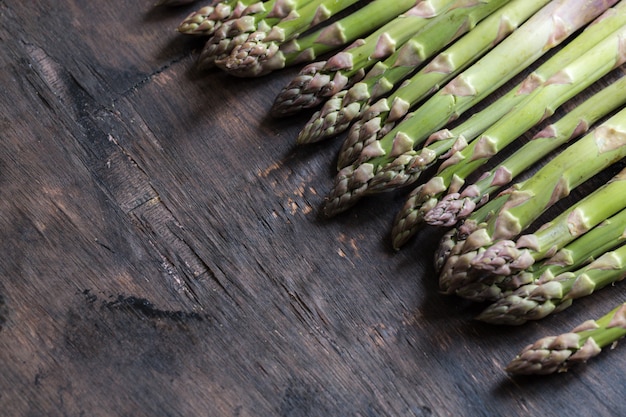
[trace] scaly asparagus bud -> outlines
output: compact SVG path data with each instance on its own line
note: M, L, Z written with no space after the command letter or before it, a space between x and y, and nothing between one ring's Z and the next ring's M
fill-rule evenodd
M564 246L607 218L624 208L626 200L610 197L626 193L626 169L606 184L572 206L532 234L521 236L517 241L495 238L498 234L507 233L518 227L526 227L556 200L552 200L546 204L543 198L533 192L531 187L517 197L511 198L511 194L502 195L484 206L481 210L496 204L501 205L492 216L473 230L467 237L457 256L449 258L440 273L440 286L443 292L451 293L473 282L500 275L510 275L528 268L538 260L551 256ZM551 164L547 164L521 186L537 181L541 185L542 170ZM581 178L572 177L565 174L565 179L571 179L571 184L582 183ZM496 223L502 228L494 233ZM597 129L591 136L603 130ZM462 258L463 262L458 264L457 260ZM602 155L598 155L597 159L602 159Z
M560 312L571 305L574 300L591 294L595 291L626 278L626 245L615 250L605 253L585 267L573 272L566 272L558 275L550 280L524 285L509 295L488 306L476 319L494 324L519 325L523 324L530 320L539 320L552 313Z
M541 261L530 269L519 272L514 275L497 276L492 283L485 279L471 283L456 290L456 294L464 298L480 302L489 300L493 301L509 294L524 285L543 283L553 280L556 276L579 268L594 259L622 244L626 238L626 209L613 216L568 244L554 255Z
M212 67L216 60L223 59L229 55L234 48L248 40L251 33L270 31L272 27L282 20L296 13L307 5L318 2L314 0L269 0L263 3L258 2L241 9L215 29L212 36L206 43L198 59L198 68L205 69Z
M246 13L254 11L257 6L251 6L262 3L257 0L226 0L215 4L203 7L198 10L191 13L179 24L177 31L183 34L201 36L209 36L213 34L218 27L229 20L237 18Z

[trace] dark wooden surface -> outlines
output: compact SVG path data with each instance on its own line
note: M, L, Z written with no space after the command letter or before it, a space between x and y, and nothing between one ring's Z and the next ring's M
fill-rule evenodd
M394 254L387 241L390 222L404 200L401 193L372 198L337 219L323 220L317 212L330 186L339 141L298 149L292 143L306 116L277 121L265 116L274 96L296 70L256 80L238 80L217 72L198 74L193 64L200 43L175 34L174 27L193 7L167 11L151 9L151 1L0 0L0 415L7 416L425 416L625 415L626 356L622 346L569 373L541 378L509 378L501 369L523 346L542 336L561 332L608 309L625 297L619 288L576 303L565 313L518 328L491 327L471 321L477 306L438 294L431 260L439 232L428 229L403 250Z

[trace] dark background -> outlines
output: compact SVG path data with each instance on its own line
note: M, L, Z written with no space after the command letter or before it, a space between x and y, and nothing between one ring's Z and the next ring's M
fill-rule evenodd
M260 79L237 79L216 71L198 73L193 66L202 42L175 33L175 26L198 6L154 10L150 1L28 1L0 0L0 414L7 416L427 416L626 415L624 400L626 359L622 345L565 374L535 378L510 378L501 369L520 349L537 338L565 331L614 307L624 299L622 286L608 289L548 319L514 328L488 326L471 320L479 306L439 294L431 260L441 231L428 228L398 253L390 249L389 231L393 217L404 201L404 191L368 198L347 213L327 221L318 212L331 186L339 140L298 148L293 141L309 115L273 121L266 115L277 92L297 73L297 67Z

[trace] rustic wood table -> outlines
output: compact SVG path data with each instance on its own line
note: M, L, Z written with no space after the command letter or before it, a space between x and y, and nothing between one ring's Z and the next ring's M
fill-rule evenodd
M309 114L279 121L266 115L277 92L297 71L297 67L261 79L237 79L217 71L200 73L193 66L202 42L175 33L174 28L195 6L154 10L150 1L2 0L0 4L0 371L0 415L11 416L431 416L626 415L626 352L622 345L567 373L537 378L511 378L501 369L522 347L540 337L560 333L615 306L625 295L619 288L577 302L564 313L516 328L490 326L473 321L476 305L439 294L431 261L440 231L427 229L398 253L391 250L387 235L394 215L404 201L404 192L374 197L335 219L324 219L319 210L331 185L339 141L297 148L293 141Z

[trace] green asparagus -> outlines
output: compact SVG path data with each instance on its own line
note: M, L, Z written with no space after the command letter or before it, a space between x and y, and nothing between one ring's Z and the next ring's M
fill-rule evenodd
M334 51L360 38L369 34L389 22L415 5L416 0L374 0L344 17L311 33L305 34L281 44L271 62L263 61L258 64L264 67L257 73L264 74L296 64L314 62L319 55Z
M374 65L364 78L349 89L341 91L327 101L321 109L313 115L298 137L298 142L303 143L315 142L335 136L346 130L353 121L358 121L366 110L369 114L368 120L374 117L385 118L395 101L397 110L410 108L435 91L443 84L479 58L507 36L541 7L550 0L514 0L495 11L478 24L475 28L455 42L449 47L431 60L409 79L403 82L393 94L377 103L370 111L368 107L372 102L386 94L406 77L404 71L400 71L389 61L391 57ZM347 162L345 157L340 156L339 170L354 160ZM344 147L350 146L346 140Z
M407 168L407 163L419 163L419 156L405 156L407 152L411 151L432 133L485 97L539 57L610 7L615 1L555 0L543 8L523 25L477 62L455 78L417 109L412 115L381 139L364 148L358 161L338 172L325 208L326 214L331 216L347 209L365 195L404 186L417 180L419 173Z
M512 374L548 374L565 371L573 365L587 362L591 358L598 355L604 347L613 345L617 341L626 335L626 302L599 319L586 321L569 332L556 336L545 337L526 347L508 364L505 370Z
M488 128L497 122L502 123L502 119L515 108L535 92L537 85L554 76L565 66L577 60L585 52L593 49L610 34L622 26L626 15L626 3L622 3L608 11L594 24L588 26L584 32L578 36L530 75L520 84L483 110L474 114L467 120L451 130L444 129L431 135L425 143L423 149L416 153L413 164L418 173L430 165L438 158L445 158L450 166L429 180L427 186L423 185L411 192L403 207L396 217L392 230L392 239L395 248L399 248L412 237L423 223L424 215L434 208L445 192L454 193L458 187L462 186L465 179L454 175L463 167L453 165L464 154L456 151L461 150L467 154L471 150L463 150L469 142L473 141ZM453 179L459 179L456 183L452 184ZM446 158L453 154L454 158ZM466 212L470 211L468 206ZM452 186L452 190L447 189Z
M563 180L551 180L549 176L554 176L553 169L559 169L559 163L549 163L536 173L520 187L504 197L505 202L497 213L470 234L464 242L459 255L450 258L440 273L439 284L443 292L452 293L458 289L485 276L502 275L510 275L531 267L536 261L547 258L572 241L626 206L626 199L614 197L626 195L626 169L617 174L611 181L567 209L554 219L533 233L520 236L512 241L550 206L563 197L574 187L582 182L584 175L578 176L574 173L575 167L566 169L563 175ZM597 128L589 135L598 140L600 146L609 142L617 136L621 136L622 159L626 153L626 137L623 132L608 132L603 128ZM581 158L580 154L570 153L571 146L553 160L561 159L561 163L566 153L568 157ZM594 154L595 159L602 159L608 153L616 154L614 150ZM581 169L589 161L585 161L577 168ZM536 193L547 192L547 197Z
M622 246L614 251L607 252L586 266L574 272L566 272L556 276L552 280L533 284L527 284L491 305L477 316L478 320L494 324L519 325L523 324L530 320L539 320L553 313L559 312L570 306L574 300L591 294L595 291L626 278L626 246Z
M478 23L511 1L509 0L464 0L455 2L450 8L433 20L425 27L417 33L389 57L382 61L378 61L359 84L361 90L356 92L357 96L365 98L369 94L381 94L390 90L430 59L441 49L467 32L473 32ZM314 116L299 135L296 143L311 143L324 138L318 134L314 134L316 129L319 133L318 127L324 120L320 120L319 113ZM328 99L329 101L336 100L341 96L346 96L345 89ZM320 103L327 97L321 96L318 98ZM433 87L423 86L428 91ZM350 91L355 92L354 87L350 87ZM355 104L360 107L358 100Z

